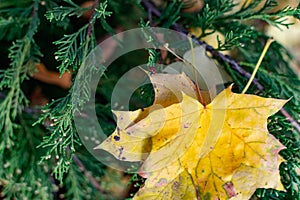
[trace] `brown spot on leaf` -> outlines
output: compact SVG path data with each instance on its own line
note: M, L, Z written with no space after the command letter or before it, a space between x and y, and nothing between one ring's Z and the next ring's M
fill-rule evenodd
M124 148L122 145L119 149L119 153L118 158L121 159L121 156L123 152Z
M114 140L117 141L121 140L120 139L120 137L118 136L114 136Z
M180 184L178 181L174 181L173 186L172 184L172 189L176 191L177 190L179 190Z
M161 178L156 184L157 187L161 186L165 186L167 183L167 179L163 178Z
M234 188L234 186L232 182L231 181L226 183L225 183L223 187L225 190L229 198L236 196L237 196L237 194Z

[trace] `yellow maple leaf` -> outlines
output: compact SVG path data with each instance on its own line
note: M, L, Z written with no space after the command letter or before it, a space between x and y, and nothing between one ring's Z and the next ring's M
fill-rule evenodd
M284 146L267 131L267 118L278 111L287 101L244 94L237 94L232 92L230 87L226 89L216 96L210 104L202 105L197 99L197 93L192 81L184 74L157 74L150 76L156 94L154 104L147 108L134 111L114 111L117 118L117 127L114 133L96 148L104 149L114 155L117 159L131 162L142 161L144 165L140 167L139 174L147 179L144 186L135 194L134 199L244 199L249 199L257 188L273 188L282 190L278 166L283 160L278 153Z

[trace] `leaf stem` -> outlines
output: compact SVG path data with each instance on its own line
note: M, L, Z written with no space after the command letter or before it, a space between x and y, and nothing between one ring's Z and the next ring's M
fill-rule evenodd
M192 59L192 63L195 80L195 83L198 95L199 98L198 98L203 105L205 109L206 106L201 93L198 81L197 71L196 69L195 62L194 47L192 42L192 38L188 35L187 34L189 42L191 47Z
M243 90L242 93L243 94L247 91L251 84L254 79L255 76L259 68L259 66L260 66L265 55L271 44L274 40L272 37L268 39L265 46L259 59L257 63L249 80L247 84Z
M194 55L194 49L192 43L192 39L189 35L188 37L191 46L192 56L192 63L191 63L183 58L182 58L179 56L172 50L168 47L168 43L165 44L164 47L165 48L177 58L183 62L193 66L195 79L195 86L197 90L197 98L203 105L205 109L206 106L202 96L198 83L198 80L196 71L196 67L194 63L195 63L194 58L195 60Z
M186 62L184 59L177 55L174 51L169 48L169 44L167 42L165 45L164 43L164 48L168 50L166 51L168 51L177 58L183 62Z
M99 4L99 0L94 0L93 4L91 10L92 8L92 14L90 15L88 28L87 32L87 36L90 37L92 33L92 28L94 23L93 19L96 11L96 9Z

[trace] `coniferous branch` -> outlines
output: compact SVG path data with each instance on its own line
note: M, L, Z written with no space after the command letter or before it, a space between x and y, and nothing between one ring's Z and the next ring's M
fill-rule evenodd
M148 58L147 66L150 67L155 66L156 61L157 62L159 55L159 51L156 49L150 48L146 48L146 51L147 49L149 55ZM150 28L150 24L152 24L152 22L150 20L146 23L144 23L141 19L140 26L143 28ZM147 34L148 33L143 33L148 43L149 41L149 43L153 42L153 38L152 36ZM149 13L148 17L149 15L151 16L152 14L151 12L147 12ZM153 17L149 17L151 18Z
M46 165L38 165L39 157L42 153L41 150L37 151L36 147L40 141L40 135L43 131L38 127L32 128L32 124L33 120L30 115L23 114L22 116L18 115L18 120L20 127L15 130L15 134L19 136L14 140L15 144L13 147L7 148L6 146L6 151L2 154L3 158L1 158L1 164L4 168L3 174L1 174L1 178L4 178L3 189L0 194L7 199L47 199L51 198L52 184L53 183L49 182L48 171Z
M86 25L81 28L76 32L72 34L67 35L63 35L65 36L59 40L54 42L55 45L57 45L59 50L55 53L55 57L57 61L61 61L61 65L58 68L61 74L66 73L64 72L68 71L71 66L73 70L77 70L78 66L82 63L86 55L84 55L85 46L89 46L89 42L85 40L87 36L86 33L88 25L87 23ZM78 40L80 41L78 44Z
M26 75L22 69L24 65L25 61L25 57L26 57L29 51L30 45L30 41L26 40L24 41L18 40L12 47L10 53L10 58L15 60L11 64L13 68L2 72L4 75L1 80L0 89L9 88L9 91L6 97L0 104L0 110L7 112L1 112L0 117L0 130L3 130L4 135L4 139L8 145L10 144L10 140L13 136L13 127L16 125L12 122L16 117L17 113L21 111L20 106L28 103L26 98L20 87L21 82L25 79Z
M296 120L284 109L281 109L280 112L281 112L283 116L285 116L288 121L290 121L291 125L295 127L298 132L300 132L300 126Z
M243 46L244 44L240 42L241 37L246 37L250 38L250 36L253 32L252 30L246 29L240 30L236 29L235 31L231 30L227 31L229 32L224 33L225 37L224 41L222 41L219 37L219 35L217 35L217 37L218 47L214 50L219 51L226 51L230 50L234 47L236 47Z
M112 199L106 191L101 187L104 187L98 184L99 180L96 180L91 174L83 165L79 164L82 161L77 162L77 157L76 155L73 163L71 163L70 168L68 173L64 179L64 186L68 188L68 190L65 194L64 197L67 199Z
M62 183L64 174L69 170L75 150L75 144L81 145L75 130L73 119L73 109L71 101L71 97L72 89L70 89L69 94L65 97L57 100L44 107L45 114L40 117L36 124L41 123L48 119L52 120L49 129L50 135L45 137L39 147L48 148L47 153L42 157L41 162L42 162L50 158L53 153L57 161L55 168L54 166L53 172L54 176ZM72 67L74 75L75 74L80 65L83 63L88 54L95 46L95 36L93 32L93 27L97 19L101 21L102 26L105 18L111 15L111 12L106 11L107 5L107 1L100 3L96 0L95 0L92 9L92 14L87 24L86 24L76 32L70 35L66 35L61 39L53 43L57 45L59 50L55 53L57 61L58 60L62 62L58 68L61 74L68 70L71 65ZM82 82L83 91L87 91L83 88L87 88L85 81ZM70 148L70 152L66 150ZM67 1L71 3L71 0ZM51 13L51 11L47 14Z
M74 3L73 1L69 0L63 0L71 6L58 6L53 8L53 9L46 12L45 16L51 23L53 20L58 21L62 21L67 17L77 16L78 17L82 16L86 11L90 9L89 7L85 8L82 7Z
M38 147L47 148L47 151L45 155L41 157L41 163L51 158L53 153L57 163L53 170L54 175L62 184L63 175L67 172L72 161L72 157L75 151L75 144L80 144L79 138L76 133L72 116L72 107L70 94L65 97L54 101L44 107L43 110L44 113L34 125L50 120L50 124L48 128L50 135L43 137L43 140Z
M262 2L260 1L251 1L248 5L244 5L248 2L245 2L245 3L239 11L227 16L219 18L221 19L219 20L225 20L230 19L232 20L237 19L243 21L248 20L259 19L264 21L270 24L271 25L281 29L280 25L281 26L285 26L287 29L291 25L293 25L293 23L286 22L288 16L295 16L299 15L300 11L300 10L296 8L292 8L288 6L283 9L279 10L275 12L269 12L271 13L266 12L278 5L277 1L275 0L267 0L263 6L262 7L262 8L257 11L253 12L253 8L254 9Z
M102 194L106 194L106 191L102 188L94 177L89 173L88 172L83 164L80 160L75 154L73 157L73 159L76 164L85 175L91 183L95 189L99 190L101 193Z
M183 4L183 2L179 3L176 1L172 1L165 9L164 8L160 14L160 19L162 22L161 26L164 27L169 27L173 24L174 24L178 21L180 17L179 16L180 11Z
M34 67L34 62L38 61L41 54L33 39L33 35L34 35L38 27L39 21L37 14L38 5L38 1L36 1L30 6L31 10L31 22L28 29L26 35L22 38L13 43L12 47L10 48L9 57L11 59L10 68L6 69L5 71L1 71L2 76L0 76L0 89L4 89L8 90L6 97L0 102L0 108L1 112L0 117L0 128L3 132L3 139L9 146L12 145L12 140L14 137L14 129L18 126L13 122L18 114L22 111L23 107L27 105L28 101L21 88L21 84L24 80L28 78L28 72L32 72Z
M37 6L36 2L32 4L32 1L22 2L24 3L23 5L21 1L21 4L14 5L14 2L8 2L13 4L9 6L15 6L11 8L7 8L4 6L7 1L3 3L1 1L0 10L0 14L6 18L11 17L9 16L14 16L18 18L28 18L32 13L33 9L36 9L37 7ZM24 5L28 4L29 2L29 5L27 6Z
M70 188L71 188L69 192L67 192L66 197L79 199L79 197L83 198L87 195L90 195L90 191L81 192L83 191L78 189L78 187L84 187L86 190L87 184L79 186L80 183L78 179L79 177L81 180L81 173L86 176L88 183L102 194L106 193L104 189L99 185L97 181L92 175L85 167L84 165L76 155L73 155L72 159L77 166L80 170L75 169L73 165L70 170L65 181L66 184L70 184ZM24 187L25 182L21 183L13 182L14 186L8 185L3 193L8 197L15 194L9 192L13 190L19 190L20 187ZM22 110L29 116L35 118L43 111L38 108L34 108L26 107ZM37 144L41 145L40 139L37 143L33 144L31 136L26 140L22 140L24 141L28 141L29 145L25 142L23 147L26 149L31 148L35 150L37 145ZM40 194L47 198L40 198L45 199L49 198L48 193L50 192L47 191L48 187L46 187L47 189L36 190L35 195ZM27 129L31 127L31 123L26 124L26 120L22 120L21 126L25 129L23 133L27 133L32 132ZM41 162L39 157L31 156L35 160L32 164L42 168L46 166L41 166ZM16 152L17 156L13 156L16 164L18 163L18 160L22 160L19 158L20 154L24 158L24 152L28 152L21 149L22 153ZM1 163L6 160L1 158L0 163L3 166L9 166L14 169L19 167L18 165L14 166L8 163ZM40 178L42 175L35 173L35 177ZM49 156L45 158L42 156L44 162L50 158ZM45 127L48 128L52 124L45 124ZM25 192L20 194L22 195L29 196ZM45 179L43 183L49 182ZM3 98L7 95L3 94ZM70 151L69 147L66 151ZM1 180L4 181L6 184L6 180ZM28 191L30 193L30 187ZM34 152L32 155L36 154ZM45 176L44 172L40 172L44 174ZM74 188L74 191L71 189ZM8 162L12 162L11 160ZM31 168L33 169L37 167ZM28 184L28 182L25 183ZM17 172L20 173L22 172Z
M38 20L38 17L34 17L33 11L37 9L38 4L37 3L29 4L28 6L24 6L29 3L31 2L27 1L23 1L19 3L8 1L4 1L6 2L1 2L0 7L0 39L15 40L16 38L20 38L26 34L30 29L35 27L31 26L35 23L31 21L31 19ZM9 8L5 8L8 6L15 6L17 7ZM13 5L16 4L18 5ZM19 5L20 7L17 6ZM25 32L23 31L26 30Z
M99 1L94 1L92 8L92 14L89 20L90 21L74 33L66 35L59 40L54 42L55 45L57 45L59 50L55 54L55 59L62 62L58 68L61 74L69 70L70 67L72 67L73 71L76 71L83 62L88 53L95 45L95 38L92 34L91 29L98 18L100 20L104 28L110 29L108 24L104 23L106 17L111 15L112 12L106 11L107 5L107 1L99 4ZM48 19L51 21L53 20L59 21L63 20L67 16L69 17L75 15L72 11L68 12L68 15L63 15L64 11L59 7L53 9L47 12ZM60 13L56 18L50 16L54 9L55 10ZM74 4L71 0L68 0L69 3Z
M233 22L248 22L257 19L262 20L277 28L281 29L281 26L288 27L294 23L287 22L287 16L296 17L299 15L300 10L296 8L287 7L283 9L279 10L275 12L265 12L277 5L277 0L268 0L258 11L254 10L262 1L246 1L244 5L239 10L234 12L233 8L238 5L229 0L221 0L219 5L207 3L205 7L198 13L194 15L189 15L185 14L181 15L186 19L183 19L182 23L188 25L191 27L201 27L202 32L199 38L201 38L214 33L219 28L219 24L224 24L224 22L232 23Z
M71 165L69 169L69 171L65 179L64 183L68 188L68 190L65 195L61 196L69 199L83 199L87 198L87 195L90 195L88 191L85 190L90 189L87 184L84 188L82 184L86 184L85 177L82 177L80 173L80 169L75 165L72 162Z
M22 33L21 29L28 24L29 24L30 20L27 18L23 18L11 17L7 18L3 17L0 17L0 40L6 38L7 40L11 40L15 38L16 37L20 37L21 32Z

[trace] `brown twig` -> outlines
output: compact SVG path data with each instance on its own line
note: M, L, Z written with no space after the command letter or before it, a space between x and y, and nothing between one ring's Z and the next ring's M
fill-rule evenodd
M92 14L90 15L88 28L87 32L87 36L90 37L92 33L93 19L94 16L96 11L96 7L99 5L99 1L98 0L94 0L94 2L91 9L92 10Z
M291 125L295 127L298 131L299 133L300 131L300 126L294 118L283 108L279 111L283 114L282 115L286 117L286 119L290 121Z
M78 165L80 169L83 173L90 181L94 188L98 190L103 194L106 194L106 191L102 188L94 177L89 173L88 172L84 166L83 164L78 157L74 154L73 157L73 161L74 161L76 165Z

